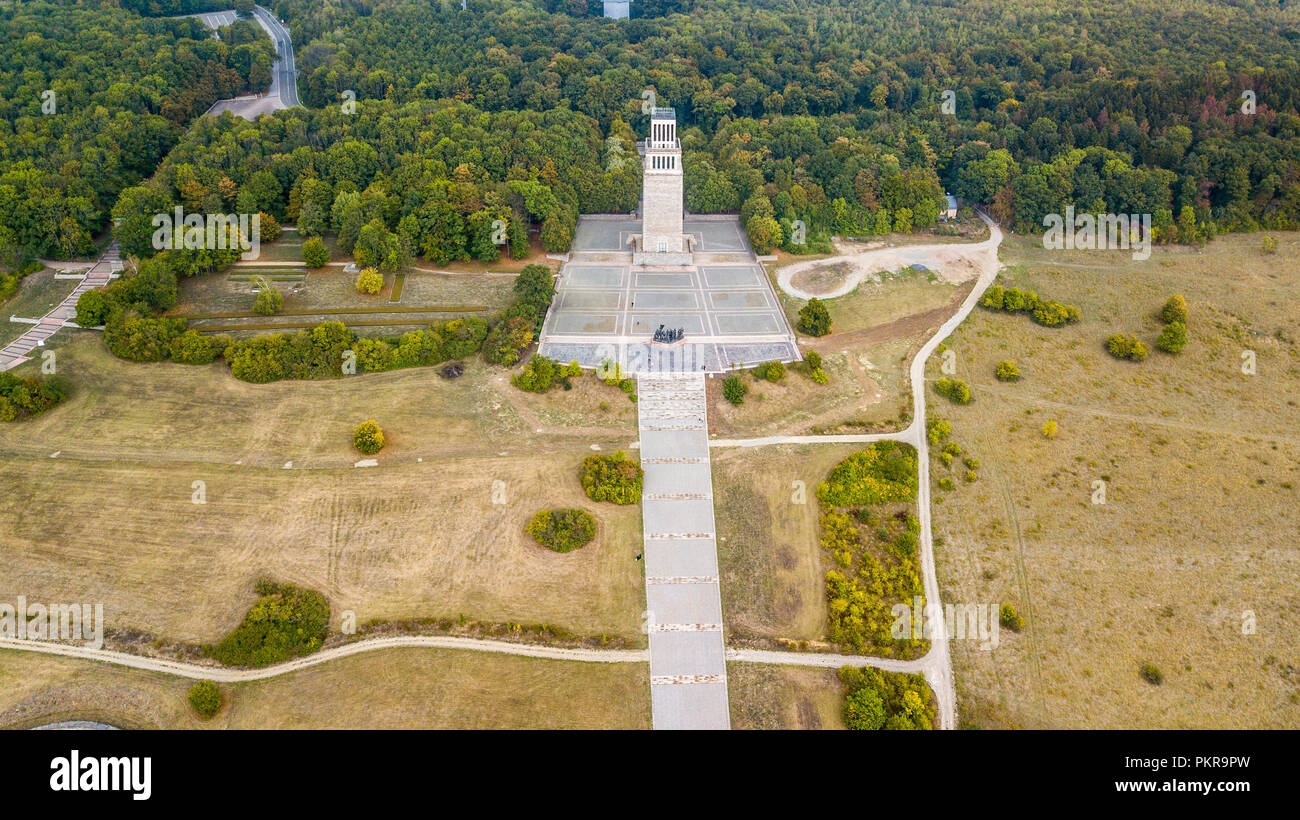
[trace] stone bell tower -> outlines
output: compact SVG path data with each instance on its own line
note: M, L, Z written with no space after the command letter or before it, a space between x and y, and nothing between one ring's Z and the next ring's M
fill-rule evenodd
M675 112L673 108L655 108L651 114L650 133L646 141L643 165L643 221L640 251L645 254L681 254L688 251L683 233L683 176L681 146L677 136Z

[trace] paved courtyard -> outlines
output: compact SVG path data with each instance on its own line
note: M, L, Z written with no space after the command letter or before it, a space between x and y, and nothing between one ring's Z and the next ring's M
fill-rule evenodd
M629 254L618 249L640 230L638 220L581 219L571 258L562 271L554 303L543 326L540 352L548 357L593 368L608 359L620 361L629 372L682 371L719 372L734 364L750 365L772 360L792 361L798 358L793 334L765 272L749 250L737 220L686 220L685 230L696 237L695 264L679 266L632 266ZM651 344L652 335L659 326L684 329L685 340L675 345Z

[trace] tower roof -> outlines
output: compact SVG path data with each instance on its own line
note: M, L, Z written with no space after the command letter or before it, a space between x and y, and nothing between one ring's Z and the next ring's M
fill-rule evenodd
M675 121L676 116L674 108L668 107L655 107L651 113L651 120L671 120Z

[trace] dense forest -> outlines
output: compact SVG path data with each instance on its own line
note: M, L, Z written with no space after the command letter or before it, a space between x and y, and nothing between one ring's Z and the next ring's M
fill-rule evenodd
M577 213L635 208L639 179L633 141L646 129L643 91L678 111L685 154L687 208L697 212L740 212L758 245L790 243L791 220L804 219L812 235L916 230L933 225L945 190L984 206L999 220L1022 231L1038 230L1043 215L1065 209L1154 214L1157 241L1200 241L1217 230L1300 227L1300 18L1293 4L1271 0L975 0L854 0L809 4L785 0L657 0L636 4L631 21L605 21L595 0L473 0L464 11L457 0L280 0L267 4L292 26L305 110L283 111L257 122L197 123L153 180L121 197L116 215L176 204L207 210L256 207L283 219L305 221L305 234L334 230L348 248L360 236L435 260L493 256L483 234L496 218L510 223L512 248L520 250L530 224L549 250L567 247ZM1 4L0 19L9 46L0 51L5 131L0 134L0 243L7 252L64 256L87 252L118 191L140 182L201 110L216 99L267 84L271 46L245 21L215 40L199 22L158 17L222 7L206 0L107 0L97 5ZM44 90L56 91L60 117L39 114ZM355 115L343 109L348 91L359 100Z
M146 184L125 190L114 213L123 220L116 233L126 254L149 255L150 216L179 204L193 212L267 212L281 221L294 222L304 237L336 232L341 246L351 252L362 242L390 267L415 253L439 263L457 259L497 260L500 250L493 240L493 222L499 219L509 227L512 250L527 252L527 225L537 225L543 243L549 250L568 250L579 211L629 211L636 205L641 179L631 132L625 125L605 139L592 119L572 110L484 112L455 100L369 103L354 116L334 107L285 111L253 123L227 115L199 120Z
M939 209L931 197L942 188L987 206L1003 221L1028 231L1069 203L1086 210L1153 213L1162 240L1192 241L1205 231L1300 227L1300 59L1300 17L1275 1L1111 0L856 0L811 4L782 0L634 3L634 20L617 22L600 19L598 2L475 0L464 13L453 0L283 0L271 6L289 22L299 43L300 92L309 106L336 105L345 90L364 100L455 99L489 111L573 109L589 116L605 131L621 120L643 134L642 91L653 87L659 102L677 108L687 155L687 206L694 211L728 211L773 209L779 218L804 217L820 228L849 233L927 226ZM1244 113L1243 90L1253 92L1254 112Z
M269 40L243 20L225 31L225 41L212 38L212 31L197 20L148 19L109 5L62 5L40 2L0 4L0 139L0 262L12 268L31 255L67 258L93 251L92 237L106 227L110 210L121 190L150 175L193 118L219 99L268 85L274 52Z

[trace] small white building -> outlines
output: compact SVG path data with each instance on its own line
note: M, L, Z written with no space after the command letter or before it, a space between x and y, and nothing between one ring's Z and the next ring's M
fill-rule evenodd
M945 194L945 203L944 220L952 220L956 218L958 209L958 205L956 197L949 194Z

